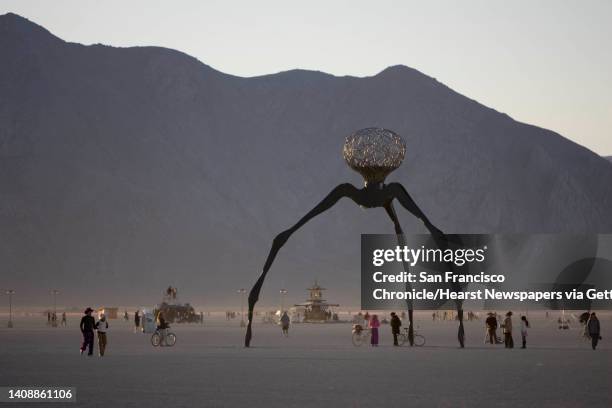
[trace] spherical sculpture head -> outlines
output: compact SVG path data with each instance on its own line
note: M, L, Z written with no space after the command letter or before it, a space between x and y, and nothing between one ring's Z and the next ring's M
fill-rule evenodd
M359 130L352 134L346 137L343 149L343 156L348 165L354 170L361 174L367 184L382 183L390 172L398 168L401 164L404 158L406 147L405 143L402 137L396 133L390 130L381 128L368 128Z

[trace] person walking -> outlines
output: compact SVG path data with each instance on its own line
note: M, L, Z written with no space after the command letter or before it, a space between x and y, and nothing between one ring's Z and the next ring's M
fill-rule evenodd
M285 311L281 317L280 322L281 322L282 332L285 337L288 337L288 332L290 323L290 319L286 311Z
M393 338L393 344L394 346L398 346L398 341L397 337L400 333L400 328L402 324L401 320L400 319L395 312L391 312L391 319L390 324L392 332Z
M597 346L598 342L601 338L600 333L600 323L595 313L596 312L592 312L589 319L587 323L588 332L592 342L592 349L595 350Z
M490 312L488 314L487 320L486 318L485 322L487 333L487 337L489 340L490 344L498 344L497 336L496 331L498 327L498 322L496 318L494 313ZM486 339L485 342L486 344Z
M376 314L374 314L370 316L369 326L371 330L371 344L373 347L377 347L379 342L379 337L378 328L380 327L380 323Z
M525 315L521 316L521 327L522 347L520 348L524 349L526 348L526 344L528 328L530 327L530 325Z
M140 326L140 315L138 310L136 310L134 316L134 332L135 334L138 330Z
M61 325L63 326L67 326L67 323L66 312L63 312L62 315Z
M503 327L504 339L505 348L513 348L514 344L513 342L512 331L512 321L511 316L514 314L510 311L506 313L506 317L502 326Z
M104 314L100 314L100 320L96 323L95 327L97 331L98 338L99 354L100 357L104 356L107 343L107 335L106 333L108 329L108 323Z
M88 356L93 356L94 338L95 320L92 316L93 309L89 307L85 309L84 314L80 322L80 329L82 333L83 337L83 342L81 346L80 350L81 356L88 347Z

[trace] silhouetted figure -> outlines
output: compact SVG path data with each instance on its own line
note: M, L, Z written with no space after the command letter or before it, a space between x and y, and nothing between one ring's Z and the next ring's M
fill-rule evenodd
M169 326L164 317L163 312L159 311L157 317L157 328L160 334L160 346L165 345L166 337L166 333Z
M511 317L513 313L511 311L507 312L506 317L502 326L503 327L504 339L505 348L513 348L514 346L512 334L513 327L512 326L512 321Z
M373 347L377 347L379 342L379 332L378 330L380 326L380 323L376 314L373 314L370 319L371 339L371 344Z
M87 347L89 356L93 355L94 338L95 320L91 314L94 310L89 307L84 311L84 315L80 322L80 329L82 333L83 337L83 341L82 345L80 349L81 354L83 354Z
M601 339L600 334L600 323L594 311L590 317L587 323L588 332L592 342L592 349L595 350L597 346L599 340Z
M67 326L67 319L65 311L64 313L63 311L62 316L61 325L63 326Z
M96 323L95 327L97 331L98 336L98 340L99 352L100 357L104 356L107 343L107 337L108 323L104 314L100 314L100 320Z
M528 329L530 325L526 317L527 316L521 316L521 330L522 344L522 348L525 349L526 347L527 337L528 333Z
M322 201L290 228L282 232L275 237L261 274L251 290L248 299L248 322L244 346L249 347L252 336L252 325L254 309L266 276L277 254L291 236L295 232L311 219L331 208L342 198L348 198L363 208L384 208L394 226L399 245L404 246L406 241L392 202L396 199L405 209L421 220L431 235L436 245L443 250L449 248L446 236L428 219L402 185L398 183L385 184L384 182L388 174L400 166L405 154L405 141L393 131L380 128L361 129L346 138L343 150L344 159L351 168L361 174L364 179L364 188L359 189L348 183L341 184L334 188ZM459 322L458 339L461 347L464 347L464 334L462 302L456 301ZM409 312L409 343L414 345L413 318L413 307L411 301L407 301ZM462 291L460 284L452 284L453 291ZM446 264L450 271L455 271L453 264ZM410 284L406 283L406 289L410 289ZM408 270L405 264L403 269Z
M397 313L393 312L391 314L391 319L390 324L392 332L393 338L393 344L394 346L398 346L398 342L397 337L400 333L400 328L402 324L402 323L400 319L396 314Z
M288 338L288 332L290 323L290 319L286 311L285 311L281 317L280 321L281 323L282 331L286 338L287 336Z
M138 310L136 310L134 314L134 332L137 332L140 326L140 315Z
M490 344L498 344L499 342L497 339L496 331L498 327L498 322L496 318L494 313L489 313L487 318L485 321L486 328Z

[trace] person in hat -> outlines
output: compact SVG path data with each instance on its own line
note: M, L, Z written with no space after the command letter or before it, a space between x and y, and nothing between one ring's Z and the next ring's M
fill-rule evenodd
M96 331L97 329L98 339L99 353L100 357L104 356L105 351L107 343L107 337L106 333L109 327L108 323L104 314L100 314L100 319L95 325Z
M497 344L497 336L496 331L498 327L498 322L496 318L494 313L490 312L489 312L487 318L485 322L487 333L490 344Z
M504 343L506 348L513 348L514 344L513 342L512 331L512 321L511 316L514 314L510 311L506 313L506 317L502 326L503 327L504 339Z
M88 348L88 357L93 355L95 320L92 315L93 310L89 306L84 312L85 315L82 318L80 324L80 329L82 333L83 337L83 342L81 346L80 351L81 355L83 354L86 348Z

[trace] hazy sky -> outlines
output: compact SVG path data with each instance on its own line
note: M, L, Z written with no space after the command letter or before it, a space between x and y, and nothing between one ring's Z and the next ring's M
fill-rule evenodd
M612 1L545 1L541 0L505 1L308 1L126 1L60 1L0 0L0 14L12 11L38 23L65 40L87 44L100 43L117 46L156 45L181 50L224 72L242 76L253 76L297 68L319 70L338 75L370 76L391 65L404 64L434 77L459 92L518 120L554 130L602 155L612 155Z

